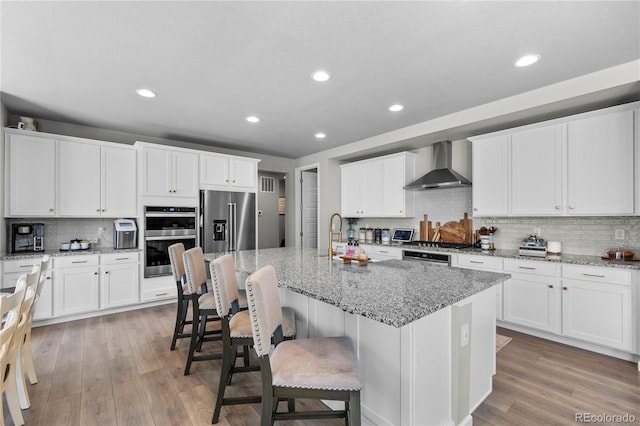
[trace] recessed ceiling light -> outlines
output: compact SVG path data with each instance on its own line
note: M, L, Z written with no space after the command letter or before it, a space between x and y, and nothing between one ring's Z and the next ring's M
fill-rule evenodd
M517 67L525 67L533 64L539 60L540 59L540 55L536 54L528 54L518 59L514 64Z
M156 94L152 91L148 89L142 88L136 90L136 93L141 96L147 98L152 98L156 97Z
M322 70L318 70L320 71L317 71L312 74L312 78L316 81L320 82L324 82L330 79L330 76L328 72Z
M325 135L327 134L323 133L320 132L315 134L315 138L319 139L323 139L327 136Z
M392 112L398 112L403 110L404 108L404 106L400 104L393 104L395 105L391 105L388 109Z
M245 120L251 123L257 123L261 120L256 116L248 116Z

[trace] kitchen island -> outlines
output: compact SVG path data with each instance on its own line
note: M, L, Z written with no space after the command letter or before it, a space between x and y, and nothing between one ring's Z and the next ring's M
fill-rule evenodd
M356 343L365 384L361 394L363 423L403 425L471 424L470 414L491 391L491 379L495 371L495 285L509 278L507 274L462 269L428 263L394 260L372 262L362 267L355 263L344 264L340 258L329 261L327 254L316 249L279 248L233 252L237 271L245 276L266 265L273 264L278 274L283 304L296 310L296 321L299 338L346 334ZM209 253L204 258L210 260L224 253Z

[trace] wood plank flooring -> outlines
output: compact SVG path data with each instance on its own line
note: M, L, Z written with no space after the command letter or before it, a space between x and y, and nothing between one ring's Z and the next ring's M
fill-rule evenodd
M31 338L39 383L28 386L33 407L23 411L25 425L209 425L217 392L220 361L194 362L190 376L183 375L189 339L180 339L174 352L169 350L175 312L173 304L67 323L34 328ZM575 413L607 414L612 415L630 413L640 424L640 376L634 364L501 329L500 333L514 338L497 355L497 374L494 378L494 391L473 414L474 425L514 425L575 424ZM223 407L220 425L255 425L259 423L260 404ZM228 388L228 396L256 394L260 391L260 373L246 373L235 376L232 386ZM285 425L343 425L341 420L277 423ZM299 401L298 407L302 409L321 409L325 406L316 401ZM207 342L203 348L205 352L220 350L219 342ZM13 425L5 402L4 410L5 424Z

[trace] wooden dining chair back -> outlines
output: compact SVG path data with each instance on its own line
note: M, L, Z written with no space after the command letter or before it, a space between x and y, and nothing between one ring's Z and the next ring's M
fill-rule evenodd
M252 329L254 348L260 360L262 383L262 401L261 426L272 425L275 420L343 418L349 425L361 425L360 405L360 391L362 384L359 365L353 344L347 336L306 339L284 340L282 329L283 319L276 272L273 266L269 265L258 270L247 278L246 285ZM299 398L344 401L344 410L333 410L291 412L291 404L287 413L277 411L279 399ZM275 348L271 350L272 340Z
M203 253L201 247L196 247L186 250L183 254L183 260L185 272L185 280L191 296L192 308L192 327L190 345L184 375L188 375L190 372L191 364L195 361L203 361L222 358L222 353L212 353L204 355L196 355L196 351L200 351L203 342L210 341L221 341L221 329L207 331L206 327L209 319L220 320L216 310L215 297L213 292L207 292L207 280L206 267Z
M15 291L12 294L0 297L0 316L5 319L0 332L0 388L5 396L11 417L15 425L23 425L24 421L18 398L15 381L15 375L11 368L11 345L15 332L16 327L20 319L20 311L23 299L26 292L26 276L22 275L18 280ZM0 420L4 425L4 420L3 405L0 400Z
M184 330L185 325L192 325L192 321L187 319L187 313L189 308L189 304L191 300L191 294L185 281L185 272L183 258L185 248L183 243L177 243L168 247L168 251L173 278L176 283L177 293L177 308L175 325L170 349L174 350L178 339L191 337L191 333L185 333Z

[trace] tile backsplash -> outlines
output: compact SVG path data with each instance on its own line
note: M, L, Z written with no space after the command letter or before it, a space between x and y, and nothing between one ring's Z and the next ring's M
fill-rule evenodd
M44 218L11 219L7 218L5 221L8 230L13 223L42 223L45 225L44 236L44 247L45 251L54 251L59 250L60 243L64 242L68 242L73 239L98 239L98 244L92 244L93 247L113 247L113 242L114 230L113 219L102 219L98 218L88 219L60 218ZM104 230L103 234L99 236L98 229L101 226Z
M558 241L562 243L562 252L567 254L590 255L601 255L607 247L622 247L640 250L640 217L560 217L556 218L544 217L519 217L515 218L499 217L489 218L473 218L473 228L477 229L483 226L495 226L498 230L493 238L497 249L517 249L523 239L534 233L534 229L540 228L539 236L548 241ZM471 215L472 205L472 187L416 191L416 217L399 219L368 218L360 219L354 227L391 228L404 227L419 230L419 223L424 214L428 214L429 220L443 224L449 221L461 219L466 211ZM624 230L624 239L614 239L616 230ZM345 219L343 226L343 237L345 237L348 226Z

